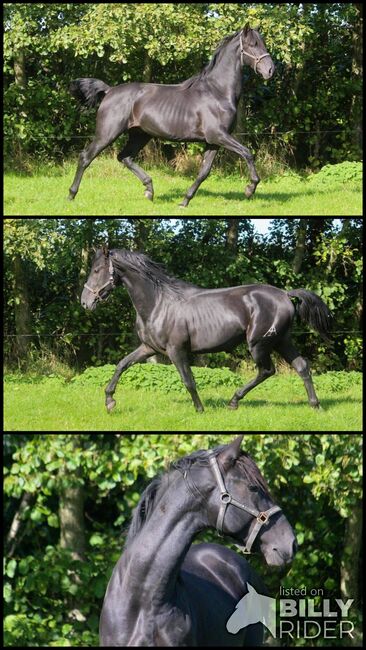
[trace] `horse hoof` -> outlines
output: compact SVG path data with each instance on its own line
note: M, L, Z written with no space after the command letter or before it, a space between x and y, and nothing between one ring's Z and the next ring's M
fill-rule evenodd
M106 404L107 412L109 413L113 410L116 405L116 401L113 399L109 399L107 403Z
M234 402L230 402L228 405L228 408L232 410L237 410L238 408L238 404Z
M70 193L69 193L68 197L67 197L69 201L72 201L74 199L75 195Z
M144 195L148 200L153 201L153 193L151 191L147 190L144 193Z
M245 194L246 198L251 198L254 192L254 189L249 186L248 185L245 189Z

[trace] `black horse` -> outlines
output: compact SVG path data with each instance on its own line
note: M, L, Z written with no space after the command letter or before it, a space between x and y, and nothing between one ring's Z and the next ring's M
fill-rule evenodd
M230 135L235 123L238 104L242 88L242 66L248 64L265 79L270 79L274 71L274 64L259 33L246 25L243 29L225 38L218 47L210 61L200 73L179 84L169 85L134 82L111 87L102 81L92 78L81 78L71 82L70 92L83 104L91 108L101 102L97 115L96 133L93 141L80 155L77 171L69 193L69 199L73 199L77 193L84 172L94 158L123 133L128 131L128 141L117 157L145 184L145 196L152 201L154 194L152 180L133 159L152 137L173 141L200 141L206 143L206 149L197 179L187 192L181 204L186 207L202 182L208 176L219 146L234 152L246 160L250 172L251 182L244 192L248 198L254 193L259 180L250 151Z
M229 404L229 408L236 409L239 402L249 391L276 372L270 356L273 350L277 351L297 372L303 380L307 391L309 402L312 407L319 407L319 402L315 392L308 363L291 343L290 330L295 314L325 337L330 329L331 314L324 302L314 293L301 289L285 291L269 285L257 284L210 290L168 276L161 267L143 254L122 250L110 250L105 247L96 252L88 279L81 296L81 305L87 309L94 310L99 301L107 297L117 283L123 283L128 291L137 313L136 327L142 345L119 362L112 379L106 388L106 406L108 411L112 410L116 403L113 397L120 375L132 365L158 353L168 356L174 364L191 396L197 411L203 410L189 362L189 353L200 353L233 350L246 337L251 354L258 367L257 377L235 393Z
M245 545L245 552L261 551L268 565L282 567L291 562L296 551L296 537L280 507L275 505L265 481L251 457L240 449L242 434L229 445L221 446L211 451L198 451L173 463L170 471L150 484L144 492L134 513L123 553L115 567L106 592L100 622L100 646L256 646L263 642L262 614L258 609L250 621L257 624L242 628L234 634L227 625L239 601L253 588L262 594L266 591L260 579L244 558L223 546L208 543L191 546L195 535L204 529L215 528Z

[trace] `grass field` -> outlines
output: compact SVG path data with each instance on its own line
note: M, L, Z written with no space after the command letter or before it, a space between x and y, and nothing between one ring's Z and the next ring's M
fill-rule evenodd
M19 380L14 376L6 377L4 397L4 431L225 431L339 431L362 430L362 391L360 381L348 384L327 375L314 376L314 383L322 406L322 410L313 410L308 406L302 381L292 373L276 376L257 388L241 402L238 411L230 411L226 406L234 391L232 387L207 388L199 391L205 410L204 414L197 414L192 406L189 395L185 393L157 391L138 388L119 384L115 395L117 403L115 410L109 415L105 412L103 387L98 386L73 384L54 377L33 379L32 383ZM335 375L347 375L347 373L335 373ZM247 375L243 383L253 375Z
M67 162L64 166L39 167L38 172L29 174L6 173L4 179L4 215L42 215L46 216L63 215L77 216L98 215L116 216L123 215L215 215L282 216L362 215L362 181L343 181L332 177L320 181L316 175L307 178L292 174L273 177L261 182L254 197L249 200L244 197L244 189L248 181L248 176L228 175L213 171L198 191L188 208L182 209L178 205L196 176L184 176L168 168L145 168L153 177L155 196L153 204L144 197L143 186L137 178L117 161L109 157L100 157L86 170L77 197L71 202L67 200L68 189L72 182L76 167L76 160Z

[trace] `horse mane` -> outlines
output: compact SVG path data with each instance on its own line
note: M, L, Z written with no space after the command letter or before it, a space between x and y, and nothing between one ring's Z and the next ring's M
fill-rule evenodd
M190 87L197 82L203 81L206 77L214 68L220 55L227 45L230 42L239 34L241 30L236 32L223 38L214 52L210 60L199 73L191 77L179 84L180 88L185 90Z
M142 529L154 510L158 494L165 488L169 481L169 475L172 470L178 470L183 474L187 471L195 464L202 466L208 466L210 455L218 456L228 445L222 445L217 447L209 453L205 450L196 451L189 455L171 462L168 472L154 478L144 491L136 508L134 509L125 544L125 549L128 547ZM248 484L257 486L262 490L267 497L271 498L271 496L268 485L253 459L246 452L242 451L237 461L243 473L243 478Z
M155 262L142 253L125 250L116 250L111 253L113 257L115 268L119 269L119 262L148 280L151 280L157 290L170 292L174 294L178 297L182 295L183 291L188 288L197 287L197 285L178 279L173 276L169 275L163 265Z

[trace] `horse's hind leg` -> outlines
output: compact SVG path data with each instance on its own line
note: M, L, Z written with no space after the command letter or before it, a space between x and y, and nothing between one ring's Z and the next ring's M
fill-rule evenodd
M314 408L319 408L319 401L316 394L311 375L310 366L307 360L303 357L300 354L293 344L290 338L288 337L277 345L275 347L276 351L291 365L302 379L306 389L310 406Z
M173 346L168 346L167 351L169 357L177 369L185 386L189 392L197 412L203 412L204 409L196 389L196 385L192 371L190 367L186 352L180 348Z
M78 191L79 187L84 172L94 159L124 131L124 125L120 122L111 124L110 120L106 120L104 111L100 115L98 112L96 133L92 142L80 153L78 165L74 180L69 190L69 200L73 200ZM99 110L103 107L101 106Z
M268 350L268 346L264 345L261 340L252 347L250 345L250 351L258 369L258 373L256 377L242 388L238 389L229 403L229 408L234 409L238 408L238 402L250 391L268 378L275 374L275 369Z
M138 165L132 160L137 154L147 143L152 137L139 129L131 129L129 132L129 138L127 143L123 149L118 155L118 160L124 164L142 181L146 188L145 193L145 197L153 201L154 193L151 177Z
M73 200L76 195L78 191L83 174L86 169L92 161L109 143L102 142L96 137L89 146L80 153L79 158L77 170L72 184L69 190L69 200Z

